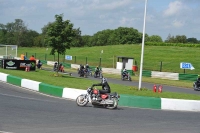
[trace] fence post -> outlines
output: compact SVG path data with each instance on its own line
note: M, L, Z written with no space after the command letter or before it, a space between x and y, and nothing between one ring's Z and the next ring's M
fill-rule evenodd
M100 57L99 67L101 67L101 59Z
M160 72L162 72L162 60L160 63Z
M45 54L45 62L47 59L47 54Z
M65 61L65 55L64 53L63 64Z
M75 65L76 63L76 55L75 57Z

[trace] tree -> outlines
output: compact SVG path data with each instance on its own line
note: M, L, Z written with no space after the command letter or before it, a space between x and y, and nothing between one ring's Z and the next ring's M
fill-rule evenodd
M24 20L19 19L15 19L15 22L7 23L6 25L0 24L0 43L7 44L9 45L10 44L26 47L29 46L33 46L33 41L35 37L39 35L39 33L36 33L38 32L32 30L28 30L27 27L23 21Z
M157 35L154 35L147 37L146 42L163 42L161 37Z
M198 40L195 38L188 38L187 41L189 43L194 43L194 44L198 43Z
M70 49L71 45L73 40L72 40L76 35L76 29L73 29L73 24L69 22L71 21L69 20L63 21L63 14L59 15L55 15L55 22L51 23L47 26L47 30L45 40L46 44L52 48L50 53L51 55L55 55L56 51L58 54L58 65L59 63L59 54L64 55L66 51L66 49Z
M84 46L83 41L81 36L81 32L80 28L76 29L75 30L75 34L76 34L74 38L73 36L72 46L75 47L80 47Z
M88 35L83 35L82 37L82 41L83 45L82 43L83 46L87 46L91 47L92 46L91 43L92 36Z
M184 35L176 35L175 40L176 43L187 43L187 37Z

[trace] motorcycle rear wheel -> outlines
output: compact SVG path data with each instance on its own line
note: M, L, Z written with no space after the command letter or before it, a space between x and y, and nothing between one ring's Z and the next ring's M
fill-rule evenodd
M89 75L92 76L92 72L90 72Z
M83 95L81 95L76 98L76 102L78 106L86 106L88 102L88 100L84 98L86 97Z
M112 105L107 105L106 108L109 109L116 109L118 105L118 100L119 99L115 98L110 99L113 100L114 104Z

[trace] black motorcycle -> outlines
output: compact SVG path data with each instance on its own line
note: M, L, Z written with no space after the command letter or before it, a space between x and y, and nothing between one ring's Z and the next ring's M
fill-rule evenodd
M127 80L132 81L131 77L129 73L126 73L124 76L122 72L121 77L122 80Z
M100 71L95 71L94 74L94 78L98 78L96 77L102 78L103 77L102 72L102 70L98 70Z
M76 102L78 106L86 106L90 100L92 104L95 107L104 107L108 109L113 109L117 108L119 99L120 97L116 92L112 93L100 94L100 98L97 98L98 92L98 90L96 89L92 89L94 88L89 87L86 94L82 94L80 95L76 98Z
M85 68L83 69L78 69L78 71L79 77L83 77L87 78L87 72Z
M193 89L196 91L200 91L200 82L193 82Z
M86 68L86 72L87 76L92 76L92 70L88 68Z

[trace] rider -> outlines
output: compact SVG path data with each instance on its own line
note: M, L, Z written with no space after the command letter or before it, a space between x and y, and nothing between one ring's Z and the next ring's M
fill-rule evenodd
M196 81L196 85L200 84L200 76L199 74Z
M128 72L125 67L122 72L123 78L128 74Z
M81 63L80 65L79 74L82 75L84 71L84 67Z
M90 87L93 88L95 86L102 86L102 90L99 90L99 92L97 96L97 100L100 100L100 94L110 93L111 91L111 89L108 83L106 78L103 77L101 82L102 83L94 84Z
M58 63L56 61L54 64L53 70L56 71L57 71L58 67Z
M88 64L86 64L85 67L88 73L90 70L90 68Z
M100 68L97 66L95 69L95 73L97 76L100 71Z

